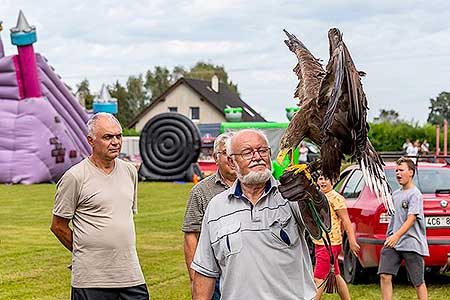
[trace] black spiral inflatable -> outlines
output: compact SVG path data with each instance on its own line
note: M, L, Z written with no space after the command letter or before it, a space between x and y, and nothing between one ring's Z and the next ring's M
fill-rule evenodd
M146 123L141 133L139 143L141 157L143 161L139 170L141 180L167 181L191 181L195 173L201 177L201 173L196 163L200 153L201 143L200 133L197 127L190 119L183 115L178 113L169 112L159 114L155 116Z

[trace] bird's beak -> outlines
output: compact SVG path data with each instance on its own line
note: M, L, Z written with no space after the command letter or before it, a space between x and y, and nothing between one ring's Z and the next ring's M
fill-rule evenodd
M282 149L281 148L280 152L279 152L276 160L279 165L283 165L283 161L284 161L286 155L289 153L290 149L286 148Z

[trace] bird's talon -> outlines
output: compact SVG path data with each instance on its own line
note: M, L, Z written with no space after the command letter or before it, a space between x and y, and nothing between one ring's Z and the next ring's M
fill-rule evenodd
M303 172L306 178L310 181L312 181L312 177L308 169L308 165L306 164L296 164L298 165L293 165L288 168L287 170L290 171L295 170L294 175L296 175Z

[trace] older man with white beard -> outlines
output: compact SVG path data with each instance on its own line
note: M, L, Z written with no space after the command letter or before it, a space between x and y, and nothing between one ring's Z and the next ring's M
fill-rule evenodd
M305 226L301 220L298 205L283 198L277 188L277 181L271 176L271 150L266 136L261 132L254 130L242 130L234 135L228 142L229 164L237 173L238 178L230 189L219 194L212 199L205 212L199 243L191 268L195 270L194 285L194 300L210 300L213 292L215 280L220 275L220 289L223 300L247 299L270 300L276 299L287 300L313 299L316 291L313 279L310 257L304 237Z

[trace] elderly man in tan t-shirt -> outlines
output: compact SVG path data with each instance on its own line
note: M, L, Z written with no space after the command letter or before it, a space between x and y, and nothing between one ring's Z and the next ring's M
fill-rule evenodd
M120 124L114 116L106 113L97 113L88 122L88 141L92 148L92 155L82 161L67 171L60 180L57 185L51 230L64 246L72 252L72 300L101 299L132 299L141 300L149 298L147 289L136 251L133 214L137 212L137 172L134 166L117 158L120 152L122 141L122 129ZM72 220L73 230L68 225Z

